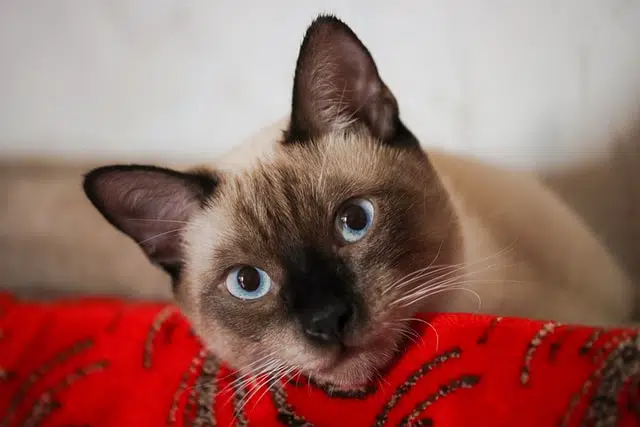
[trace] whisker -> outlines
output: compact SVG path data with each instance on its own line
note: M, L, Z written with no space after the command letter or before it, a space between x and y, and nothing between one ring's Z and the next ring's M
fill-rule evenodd
M480 311L482 305L482 301L480 295L476 292L470 289L463 286L453 286L440 289L434 291L434 292L427 294L418 299L421 300L441 293L446 292L458 290L468 292L475 296L478 301L478 306L477 311ZM418 301L413 301L401 306L403 308L413 304Z
M459 276L449 277L459 272L465 268L463 267L458 267L454 269L449 271L448 271L436 277L431 278L418 286L410 293L406 294L392 302L391 305L394 305L402 302L405 300L413 298L416 295L429 291L434 283L437 284L434 286L440 286L450 280L455 280L459 279ZM423 280L423 277L419 278Z
M412 343L416 345L420 345L424 344L424 340L422 336L413 331L409 328L403 326L396 328L391 328L391 329L410 341ZM421 342L417 342L419 338Z
M386 286L381 295L383 295L392 290L398 287L402 287L406 286L406 282L410 282L415 280L415 276L419 276L424 275L433 274L445 268L451 268L457 265L446 264L448 265L436 265L434 266L430 265L426 267L412 271L412 272L405 275L391 283L390 285Z
M245 370L251 367L256 365L261 362L275 355L276 351L273 351L255 360L249 364L243 367ZM234 376L238 374L238 370L236 370L220 378L219 380L223 380L229 377Z
M252 378L256 381L252 381L252 386L250 390L245 393L241 400L237 403L236 407L239 412L244 410L247 403L256 392L258 390L262 387L262 385L269 381L270 373L266 373L259 376L255 376ZM227 405L229 400L224 404ZM235 413L234 416L235 419Z
M464 264L466 263L460 263L456 264L446 264L433 266L431 270L427 271L423 269L417 271L421 271L421 274L408 280L403 283L399 283L394 286L396 288L400 288L408 286L410 284L415 283L415 281L424 279L432 275L446 271L442 275L432 279L432 281L436 281L451 274L453 274L459 271L462 271L474 265L474 263Z
M267 387L260 396L252 408L253 409L264 395L271 387L272 383L276 381L280 381L282 377L281 375L284 373L290 372L293 368L288 367L283 364L283 365L269 373L265 376L264 380L258 382L252 390L251 392L246 395L244 400L240 402L239 406L244 409L249 402L266 386Z
M136 242L139 244L143 244L150 241L160 237L174 233L183 231L187 229L186 227L182 227L184 228L180 228L172 230L171 230L158 234L146 239Z
M152 222L165 223L172 223L183 224L187 225L190 223L186 221L173 220L161 219L140 218L125 218L125 220L130 221Z
M307 384L308 394L310 395L312 391L312 376L309 372L309 374L307 374ZM320 370L320 368L316 368L314 376L316 376L316 378Z
M439 348L440 338L437 330L434 325L427 321L419 318L412 317L408 318L395 319L395 322L400 322L404 325L405 331L410 331L413 336L421 339L423 345L425 344L424 340L424 336L419 333L413 329L406 326L406 323L414 322L418 322L424 324L433 330L434 334L436 338L436 352ZM416 343L415 339L413 342Z
M416 318L412 318L411 321L414 321L425 324L427 326L433 331L436 338L435 352L436 351L440 350L439 349L440 338L437 330L433 324L423 319ZM424 341L424 336L423 339Z
M430 292L431 290L447 285L456 280L463 280L463 277L453 276L455 277L448 277L460 270L456 269L431 279L417 287L413 292L402 296L391 303L391 305L396 305L408 300L414 299L421 294ZM495 268L498 264L492 264L480 269L467 271L466 276L466 280L471 280L467 283L481 283L482 279L469 279L470 276L484 272ZM483 279L487 282L507 282L507 279L497 279L493 280L489 279Z
M452 277L444 281L439 282L432 286L419 287L416 291L405 295L402 297L392 302L391 305L397 305L407 301L411 301L401 306L406 307L417 302L430 294L434 291L447 287L455 286L468 285L495 283L531 284L533 284L525 281L506 279L480 279ZM480 299L480 298L476 291L468 290L472 292Z
M451 274L472 267L490 260L490 259L504 255L511 251L518 239L516 238L513 242L507 245L502 249L480 259L470 262L466 262L455 264L437 266L433 266L433 270L420 278L428 277L429 274L434 274L443 270L452 269ZM430 267L425 268L427 269L420 269L413 272L401 279L386 287L382 294L383 295L393 289L405 287L419 279L416 277L404 283L397 283L414 274L418 271L423 272ZM440 252L442 246L442 242L439 251ZM433 259L430 265L434 263ZM480 272L475 272L476 274Z
M243 388L252 382L256 380L259 376L264 374L278 367L282 363L275 360L270 360L266 362L259 365L254 368L247 371L243 373L237 378L233 381L225 386L219 393L225 392L230 389L239 388ZM225 404L227 404L232 398L228 398Z
M431 270L427 271L417 271L411 274L420 273L413 277L405 280L401 283L395 284L393 288L386 288L382 295L391 290L399 288L403 288L420 280L424 280L424 279L441 272L447 270L452 270L445 274L451 274L464 269L464 265L460 264L456 265L448 265L434 266Z
M270 383L263 392L256 400L253 406L253 409L260 401L274 386L277 382L282 382L283 379L288 375L292 373L295 369L296 368L290 367L289 367L282 371L278 374L278 378L272 378L272 382L271 380Z

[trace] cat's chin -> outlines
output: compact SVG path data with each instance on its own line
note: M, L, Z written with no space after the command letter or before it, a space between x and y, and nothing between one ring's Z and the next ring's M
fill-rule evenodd
M348 349L328 361L324 361L318 366L305 370L306 375L316 382L325 385L331 385L341 388L347 389L365 386L375 381L378 381L396 358L397 352L390 349L385 351L375 350Z
M316 370L309 373L311 378L316 382L326 385L332 385L346 389L364 386L379 378L380 374L380 370L385 368L386 363L380 366L370 365L366 365L359 361L354 359L346 359L333 366L320 370Z

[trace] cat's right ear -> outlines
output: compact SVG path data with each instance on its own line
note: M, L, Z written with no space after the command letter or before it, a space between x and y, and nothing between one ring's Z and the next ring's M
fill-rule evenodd
M202 208L214 191L217 181L213 174L201 173L184 173L159 167L139 165L114 165L94 169L85 176L83 185L85 193L91 202L112 225L132 238L143 250L152 263L160 266L171 275L174 281L178 279L183 261L181 235L192 215Z

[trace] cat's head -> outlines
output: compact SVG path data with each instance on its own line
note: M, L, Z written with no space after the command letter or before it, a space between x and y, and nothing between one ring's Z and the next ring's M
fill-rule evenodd
M446 193L420 144L400 120L396 99L381 79L370 53L343 22L325 15L313 21L302 43L295 75L291 118L287 130L268 152L246 169L233 171L200 170L185 173L145 165L109 166L91 171L85 178L85 191L92 202L113 225L133 238L154 263L164 268L173 278L177 300L203 339L224 360L236 368L247 371L271 370L281 374L293 368L326 383L353 384L367 381L392 358L408 332L411 316L425 307L419 293L428 266L454 263L458 240L457 224Z

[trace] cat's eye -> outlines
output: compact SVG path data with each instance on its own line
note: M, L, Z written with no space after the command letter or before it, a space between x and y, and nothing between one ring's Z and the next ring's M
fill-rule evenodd
M363 238L373 223L374 211L374 207L372 203L365 199L353 199L344 204L338 213L336 220L336 226L339 233L346 242L353 243Z
M272 283L271 279L266 272L258 268L250 266L244 266L233 269L226 278L226 286L231 295L240 299L247 300L251 300L260 298L264 296L269 292Z

